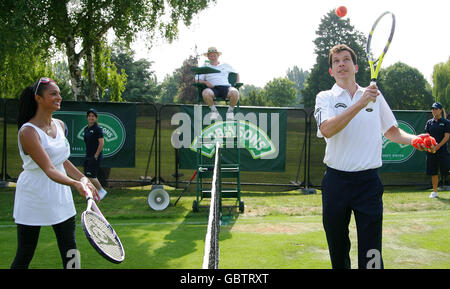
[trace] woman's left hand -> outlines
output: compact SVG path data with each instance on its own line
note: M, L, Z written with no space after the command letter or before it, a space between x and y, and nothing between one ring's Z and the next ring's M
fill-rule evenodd
M90 190L91 190L94 200L98 203L100 202L100 196L96 187L90 182L88 182L87 185Z
M82 177L80 181L83 185L86 185L89 190L90 190L95 201L98 203L100 202L100 196L97 189L96 188L89 180L87 177Z

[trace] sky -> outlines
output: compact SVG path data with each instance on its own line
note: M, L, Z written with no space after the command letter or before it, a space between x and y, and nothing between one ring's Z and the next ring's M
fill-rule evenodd
M268 82L277 77L285 77L287 70L295 65L304 70L310 70L315 63L314 45L313 40L317 37L316 32L323 17L331 10L339 6L346 6L348 10L346 17L350 19L350 24L367 36L375 19L385 11L392 11L396 16L396 28L394 38L381 67L386 67L400 61L419 70L432 85L433 65L447 61L450 56L450 15L450 0L430 0L426 1L412 0L379 0L375 1L359 0L318 0L314 1L292 0L217 0L217 2L195 16L190 26L179 25L179 38L171 43L161 40L156 41L150 49L146 48L142 40L137 40L133 45L136 60L143 58L154 62L152 68L156 74L159 82L163 81L164 77L182 65L183 61L196 52L201 55L211 46L215 46L222 54L220 61L231 65L240 75L241 82L262 87ZM201 56L198 63L203 63L206 58Z

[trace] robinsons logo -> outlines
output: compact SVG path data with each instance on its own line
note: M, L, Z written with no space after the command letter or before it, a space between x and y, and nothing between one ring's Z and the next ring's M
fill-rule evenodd
M218 141L228 148L234 148L235 144L238 148L243 148L247 149L253 159L274 159L278 156L279 138L279 113L270 113L270 137L266 132L268 129L268 113L247 113L245 116L241 113L235 113L235 120L228 120L222 121L220 118L214 122L211 122L209 113L202 119L201 106L194 108L194 137L192 141L191 132L192 127L190 116L186 113L181 112L173 115L171 122L172 126L182 124L172 132L172 144L174 148L189 148L194 152L201 145L202 154L207 157L212 158L215 152L214 147L215 141ZM238 139L236 144L231 140ZM207 127L202 129L202 125Z
M104 112L98 112L98 125L102 128L105 142L103 149L103 157L110 157L118 153L123 146L126 138L126 133L125 128L121 120L112 114ZM71 146L71 157L85 157L84 129L87 127L86 112L80 111L60 111L53 114L56 115L64 115L64 121L68 128L69 133L68 138L72 139Z
M390 140L383 136L383 144L382 159L383 163L402 163L407 161L414 154L415 150L413 146L407 145L398 144L390 141ZM408 133L416 135L416 133L413 127L408 123L402 120L398 120L398 124L401 129Z
M239 121L234 121L216 122L202 130L201 133L200 139L207 139L223 141L223 139L235 138L238 136L239 143L237 144L239 148L246 148L250 153L253 159L257 159L274 154L276 150L275 146L271 140L264 131L252 123L247 121L237 120ZM214 144L208 143L203 143L202 152L203 155L211 158L215 154ZM199 145L199 137L196 136L190 147L195 152ZM233 146L234 144L226 144L224 145Z

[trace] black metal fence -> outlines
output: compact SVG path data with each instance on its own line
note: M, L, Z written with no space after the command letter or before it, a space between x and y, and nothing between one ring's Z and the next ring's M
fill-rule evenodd
M149 184L164 184L177 187L187 182L194 172L194 170L180 169L177 149L171 145L171 135L176 126L171 124L172 116L181 111L183 105L171 104L164 105L141 103L136 103L136 117L135 168L103 168L101 177L111 186L137 186ZM325 149L325 140L316 137L317 127L312 111L296 108L280 108L287 111L287 120L286 131L286 168L284 172L260 172L242 171L241 176L241 183L244 188L249 190L258 188L267 191L275 191L306 188L311 187L320 187L325 168L323 161ZM17 141L17 127L18 101L14 99L0 99L0 132L2 136L0 144L2 148L1 180L6 181L16 181L22 169L22 162L19 155ZM384 185L426 185L430 183L429 179L425 174L425 167L423 172L411 173L381 173ZM93 105L100 111L103 104L96 101ZM256 111L263 108L257 107L250 107ZM84 107L90 103L79 103ZM60 109L64 111L64 101Z

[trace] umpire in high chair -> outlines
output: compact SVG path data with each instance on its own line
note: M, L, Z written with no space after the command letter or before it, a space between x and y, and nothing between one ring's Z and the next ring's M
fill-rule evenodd
M365 88L358 85L354 76L358 72L357 57L354 51L346 45L342 44L333 47L329 54L329 72L336 82L330 90L320 92L316 97L314 116L318 125L317 136L325 138L326 146L324 161L327 167L322 183L322 196L323 224L328 244L332 268L351 268L350 255L349 223L353 212L356 224L358 243L358 268L384 268L382 256L382 230L383 208L382 195L384 190L377 169L382 166L382 135L394 142L402 144L410 144L417 136L409 134L400 129L392 111L375 84ZM365 110L366 105L371 101L375 101L373 110Z

